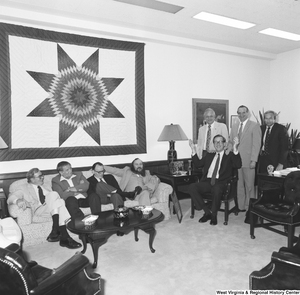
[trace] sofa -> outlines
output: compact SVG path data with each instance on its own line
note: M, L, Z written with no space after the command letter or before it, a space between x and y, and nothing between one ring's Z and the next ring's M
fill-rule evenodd
M52 227L52 217L46 218L33 216L33 212L31 212L31 208L26 208L26 210L21 209L16 205L11 204L7 206L10 216L14 218L20 227L23 235L23 247L39 244L45 242L47 237L51 231ZM151 199L151 206L156 209L160 210L164 215L164 220L170 219L169 196L172 192L173 188L169 185L161 182L153 195ZM18 190L21 185L27 182L26 178L17 180L10 185L9 190L9 194L11 194ZM44 187L51 191L51 180L57 174L49 174L44 176ZM139 204L137 201L125 200L125 207L133 207ZM113 204L108 204L106 205L102 205L102 211L113 210ZM82 171L83 175L88 179L92 175L91 171ZM86 215L91 213L89 208L82 208L82 210ZM116 180L119 182L121 178L115 176Z

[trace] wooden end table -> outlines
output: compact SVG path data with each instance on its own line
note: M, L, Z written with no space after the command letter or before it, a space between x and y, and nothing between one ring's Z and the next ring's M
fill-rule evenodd
M178 192L179 192L178 188L182 186L186 186L192 183L199 181L199 180L202 176L202 170L198 170L200 171L194 171L193 170L191 174L181 175L173 175L169 172L160 172L156 173L156 174L162 182L164 182L172 186L173 187L173 191L171 196L171 200L173 203L173 207L178 218L179 223L181 223L182 219L182 212L180 204L178 200Z
M156 232L155 228L155 224L163 220L165 216L159 210L153 209L148 218L143 216L142 212L131 209L129 209L129 216L125 219L118 219L114 217L114 212L113 210L101 212L98 216L99 216L95 223L91 226L86 226L81 220L73 222L72 220L67 223L67 229L73 233L78 234L83 244L83 250L80 252L84 254L87 248L87 242L91 245L94 257L93 269L97 267L98 257L98 251L99 247L106 243L109 237L115 234L126 234L134 230L135 241L138 241L138 230L140 229L149 234L149 247L151 252L154 253L153 243Z

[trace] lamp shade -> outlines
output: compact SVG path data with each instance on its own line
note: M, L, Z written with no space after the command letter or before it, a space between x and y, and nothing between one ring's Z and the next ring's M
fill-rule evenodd
M5 142L0 135L0 149L4 149L8 148L7 144Z
M175 141L188 140L188 139L181 127L177 124L173 125L174 124L169 124L171 125L166 125L163 129L158 139L158 141Z

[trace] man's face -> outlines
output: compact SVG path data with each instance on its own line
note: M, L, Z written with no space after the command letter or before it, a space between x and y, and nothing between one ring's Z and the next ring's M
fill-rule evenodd
M136 159L138 160L135 160L134 164L133 162L134 171L140 173L143 171L143 163L140 159Z
M223 138L221 137L216 137L214 140L214 145L216 152L221 152L223 151L225 147L225 143L223 142Z
M275 119L273 114L267 113L269 114L265 114L264 117L265 124L270 127L271 126L275 123Z
M213 124L215 120L215 116L213 112L209 111L205 114L204 118L208 125L209 124Z
M104 167L100 165L96 165L94 171L93 169L93 174L98 178L103 178L103 176L105 172L105 171Z
M71 165L67 165L63 167L62 171L60 171L60 173L63 177L67 179L71 178L72 174L72 169Z
M237 112L239 120L242 122L243 122L248 119L248 112L246 108L244 107L240 107L242 108L239 108Z
M39 171L35 173L33 178L30 179L31 183L36 185L38 186L42 186L44 183L44 176L41 171Z

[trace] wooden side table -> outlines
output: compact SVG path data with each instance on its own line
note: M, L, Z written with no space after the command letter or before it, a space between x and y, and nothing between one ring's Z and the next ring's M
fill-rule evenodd
M194 171L189 175L173 175L167 172L164 173L160 172L156 173L156 174L162 182L164 182L172 186L173 188L173 192L171 196L171 200L173 203L174 208L175 212L177 215L179 223L181 223L182 217L182 212L180 204L177 197L178 193L178 188L181 186L186 186L190 184L198 181L202 176L202 171L198 170L200 171Z
M4 218L8 216L7 203L6 196L2 188L0 188L0 218Z

